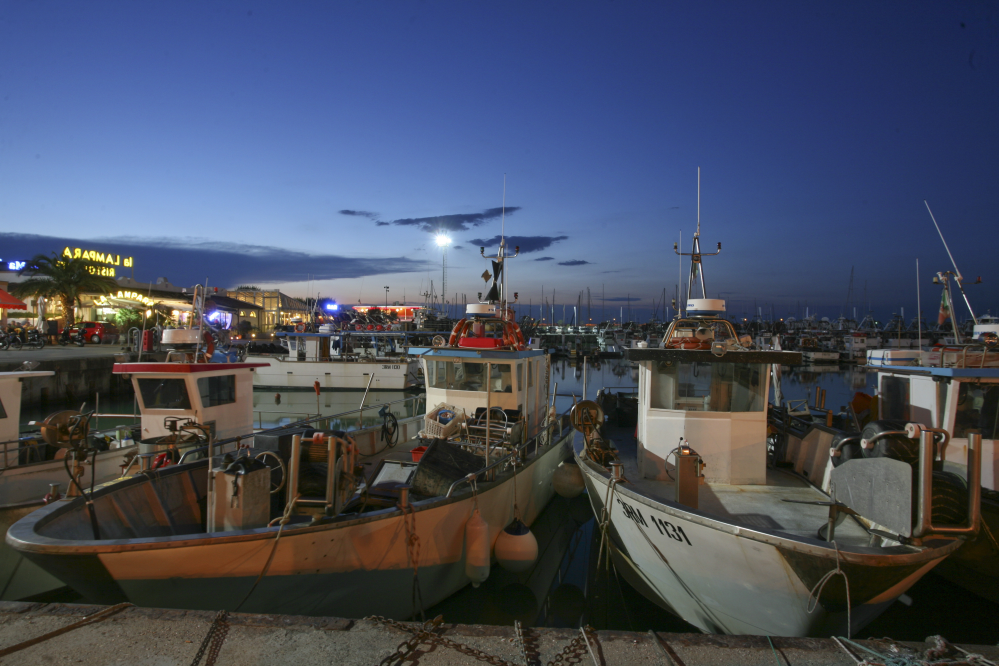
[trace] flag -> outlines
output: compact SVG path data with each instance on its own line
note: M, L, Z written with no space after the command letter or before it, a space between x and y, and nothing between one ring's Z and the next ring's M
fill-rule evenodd
M942 295L938 319L938 325L942 325L951 315L951 308L946 287L942 290Z

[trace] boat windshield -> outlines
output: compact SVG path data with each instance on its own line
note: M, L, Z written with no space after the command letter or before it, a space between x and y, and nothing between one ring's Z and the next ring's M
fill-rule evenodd
M203 407L219 406L236 402L236 375L222 375L224 376L204 377L198 378L197 383Z
M487 363L474 361L428 359L427 364L427 381L429 387L442 389L479 392L512 392L512 369L509 363ZM486 377L486 365L490 366L488 375L491 385L487 390Z
M721 341L737 337L730 322L719 319L681 319L673 323L668 333L667 342L679 338L703 339L709 341L717 340ZM699 329L702 335L697 335Z
M994 440L999 432L999 384L974 384L961 382L959 388L954 428L954 438L966 438L969 432L975 431L980 432L983 439Z
M762 412L765 407L766 366L758 363L742 363L682 362L652 368L650 391L650 407L656 409L715 412Z
M184 378L140 378L137 380L144 406L150 409L192 409Z

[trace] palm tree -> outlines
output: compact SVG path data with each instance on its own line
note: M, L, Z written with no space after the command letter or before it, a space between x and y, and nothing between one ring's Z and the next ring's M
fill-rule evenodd
M61 257L53 252L51 257L40 253L27 262L25 268L20 271L19 275L30 274L29 279L13 287L10 292L18 297L34 296L39 297L57 297L61 301L66 327L71 326L75 321L75 308L80 300L80 295L86 293L108 294L119 287L113 278L99 275L100 264L87 259L66 257Z

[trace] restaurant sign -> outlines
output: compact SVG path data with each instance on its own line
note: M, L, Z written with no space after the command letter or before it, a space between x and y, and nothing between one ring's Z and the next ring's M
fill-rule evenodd
M79 248L71 248L66 246L62 254L63 257L86 259L104 265L95 267L88 268L90 273L110 277L115 277L115 267L120 266L128 268L134 267L134 261L133 257L123 257L119 254L107 253L103 253L93 250L86 250Z
M121 300L133 301L148 306L152 306L156 303L154 300L137 292L131 291L125 291L119 290L116 295L110 297ZM100 306L109 306L113 305L104 295L94 301L95 305Z

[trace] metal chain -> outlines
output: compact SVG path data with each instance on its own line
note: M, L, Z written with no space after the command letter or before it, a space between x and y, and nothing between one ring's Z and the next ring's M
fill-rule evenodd
M198 666L205 654L206 649L208 654L206 664L206 666L214 666L218 658L222 646L227 636L230 627L227 619L228 615L228 611L224 610L220 610L214 619L194 659L191 666Z
M524 638L520 621L515 619L514 624L514 628L517 642L521 652L521 656L524 662L525 666L532 666L527 656Z
M469 646L461 644L435 633L443 623L443 616L438 616L431 621L423 623L419 629L415 630L411 627L395 621L379 616L371 616L365 619L371 620L414 635L400 645L396 652L381 661L379 666L389 666L393 664L403 662L422 643L450 648L456 651L495 666L518 666L518 665Z
M407 557L413 570L412 599L413 612L419 611L421 621L426 621L418 575L418 565L420 550L420 540L416 528L415 510L411 504L407 504L405 507L401 507L403 512L403 521L406 532Z
M595 630L591 626L587 625L581 628L581 635L575 638L552 660L548 662L548 666L558 666L562 664L575 664L584 661L584 657L588 656L590 650L586 643L586 639L596 642L597 638Z

